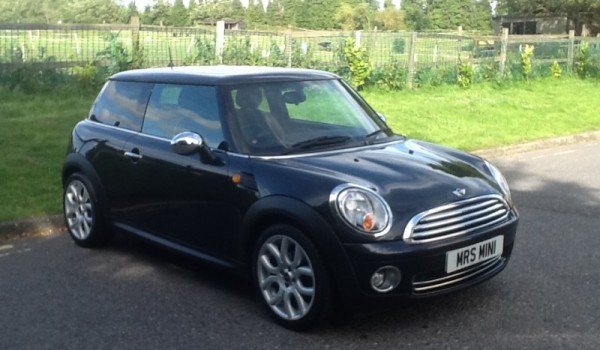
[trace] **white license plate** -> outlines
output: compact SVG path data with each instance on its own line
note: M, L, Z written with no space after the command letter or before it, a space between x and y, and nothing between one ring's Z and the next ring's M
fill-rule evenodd
M499 256L503 253L503 236L498 236L491 239L465 247L446 252L446 273L450 273Z

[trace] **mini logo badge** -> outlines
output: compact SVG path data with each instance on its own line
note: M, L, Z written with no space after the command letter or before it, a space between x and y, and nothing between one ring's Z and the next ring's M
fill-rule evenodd
M464 197L466 194L466 189L464 188L458 188L454 190L453 193L454 194L459 197Z

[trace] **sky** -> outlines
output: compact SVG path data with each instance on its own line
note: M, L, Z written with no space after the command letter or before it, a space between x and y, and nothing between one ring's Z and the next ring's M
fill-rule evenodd
M137 6L140 11L144 11L142 10L147 6L145 5L151 4L155 1L151 0L135 0ZM131 0L117 0L121 3L126 5L127 4L131 2ZM402 0L392 0L392 2L398 6L400 5L401 1ZM242 4L246 7L249 0L241 0ZM183 0L184 3L187 7L188 1L188 0ZM262 0L265 5L269 1L267 0ZM172 3L175 1L173 0L166 0ZM382 4L385 0L379 0Z

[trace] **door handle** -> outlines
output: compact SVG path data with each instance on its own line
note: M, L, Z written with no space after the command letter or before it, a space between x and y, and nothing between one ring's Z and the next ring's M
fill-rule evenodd
M143 156L142 156L137 148L135 148L130 152L126 152L125 151L124 156L129 158L134 161L137 161L143 158Z

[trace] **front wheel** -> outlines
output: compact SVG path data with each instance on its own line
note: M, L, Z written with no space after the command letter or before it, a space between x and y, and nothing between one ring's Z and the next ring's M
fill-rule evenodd
M275 225L264 231L257 243L254 255L253 272L256 287L270 313L278 323L290 329L301 330L317 324L324 320L328 315L330 307L330 292L329 279L318 253L311 241L299 230L292 226L286 225Z
M97 247L105 244L112 238L113 233L104 227L103 217L98 197L94 188L90 181L83 175L77 173L72 175L67 179L64 191L64 215L67 228L70 235L76 244L85 247Z

